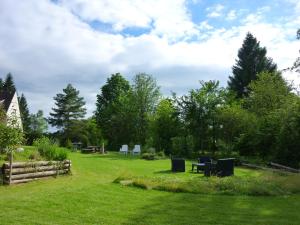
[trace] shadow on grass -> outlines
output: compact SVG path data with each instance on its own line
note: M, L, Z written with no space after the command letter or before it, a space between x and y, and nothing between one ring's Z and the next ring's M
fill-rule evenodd
M299 198L293 202L292 206L285 198L271 197L251 197L231 196L209 195L169 193L158 197L156 197L146 202L151 202L151 204L146 205L136 211L133 216L128 219L128 221L122 224L170 224L174 225L179 224L187 224L191 225L195 224L251 224L297 224L300 220L300 215L297 210L300 205Z
M160 171L155 171L154 174L172 174L181 173L179 172L173 172L170 170L164 170Z
M103 154L96 153L86 154L82 154L82 158L98 159L100 158L104 159L117 160L134 160L141 159L139 155L133 155L127 154L129 155L120 154L116 152L112 152L114 153L108 153L103 155Z

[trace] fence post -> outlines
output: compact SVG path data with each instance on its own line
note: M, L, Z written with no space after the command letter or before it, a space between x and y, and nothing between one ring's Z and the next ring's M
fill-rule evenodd
M13 152L11 149L10 154L10 163L9 178L9 186L11 183L11 179L12 181L11 177L12 179L12 171L13 157Z

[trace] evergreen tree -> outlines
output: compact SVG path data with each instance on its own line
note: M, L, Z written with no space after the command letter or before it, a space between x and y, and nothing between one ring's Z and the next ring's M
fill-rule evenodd
M84 108L85 103L83 97L79 97L79 91L78 91L70 84L69 83L65 89L63 89L63 93L61 93L57 94L54 98L56 107L51 109L54 111L50 114L49 123L52 125L58 127L56 128L61 128L65 131L71 124L74 120L82 119L85 116L86 112L86 108Z
M3 81L0 77L0 93L2 91L3 87Z
M27 101L23 93L20 98L19 96L19 105L21 117L23 126L23 129L26 135L27 134L30 132L30 122L31 124L30 118L28 106Z
M239 49L238 54L238 58L236 61L236 65L233 66L232 69L233 76L230 76L228 83L229 89L235 92L238 98L242 98L243 97L248 96L250 91L248 87L251 81L256 79L258 74L263 71L268 72L273 72L277 70L277 65L273 62L271 58L266 57L267 51L265 47L260 47L260 43L257 40L251 33L247 33L246 37L241 48Z
M14 83L13 78L11 74L12 73L8 73L3 84L2 90L5 91L9 92L10 93L14 93L16 90L15 84Z

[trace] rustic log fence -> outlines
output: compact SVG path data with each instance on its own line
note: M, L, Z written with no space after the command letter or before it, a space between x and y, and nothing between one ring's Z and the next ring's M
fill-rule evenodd
M11 163L13 162L5 163L3 164L2 169L3 183L8 185L13 184L23 183L44 178L51 176L55 177L62 174L66 174L70 173L71 167L71 160L66 160L64 161L47 161L25 162L17 162Z

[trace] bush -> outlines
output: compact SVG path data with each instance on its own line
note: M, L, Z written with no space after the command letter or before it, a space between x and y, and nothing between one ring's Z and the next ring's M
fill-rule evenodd
M44 157L48 160L59 160L61 161L67 159L68 153L65 149L59 148L57 144L46 137L41 137L43 138L36 139L33 143L34 146L36 146L40 155Z
M142 159L148 160L152 160L156 159L156 157L155 153L143 153L141 156Z

